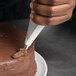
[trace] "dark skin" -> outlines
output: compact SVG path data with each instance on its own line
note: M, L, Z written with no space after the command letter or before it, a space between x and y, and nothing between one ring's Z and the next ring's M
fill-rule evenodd
M30 17L34 23L38 24L39 25L45 25L49 26L56 25L63 23L70 19L72 17L73 11L76 5L76 0L34 0L36 1L32 0L31 4L30 2L30 7L34 12L35 13L31 13Z

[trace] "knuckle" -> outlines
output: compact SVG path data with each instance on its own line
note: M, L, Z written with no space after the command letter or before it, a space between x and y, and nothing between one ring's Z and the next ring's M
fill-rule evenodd
M68 16L69 20L72 16L72 11Z
M52 5L57 5L55 4L59 3L59 0L53 0L52 3Z
M54 12L54 7L50 6L48 10L48 14L49 16L53 16Z
M33 10L36 8L36 4L37 3L33 2Z
M33 10L35 11L40 7L38 5L34 0L33 5Z
M71 19L72 15L72 11L71 13L67 14L65 18L66 20L66 21L70 19Z
M70 7L74 8L75 6L75 0L70 0L70 4L69 2Z
M72 4L73 8L74 9L76 5L76 1L74 0Z
M40 11L41 7L40 5L35 2L33 4L33 11L38 12Z
M54 22L52 18L50 18L46 20L46 25L53 25Z
M39 16L36 14L34 14L33 22L36 24L43 25L43 19Z

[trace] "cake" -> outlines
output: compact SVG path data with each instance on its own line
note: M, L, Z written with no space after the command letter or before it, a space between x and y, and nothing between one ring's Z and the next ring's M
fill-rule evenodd
M36 72L36 67L35 56L34 47L34 43L31 45L27 51L27 53L25 55L15 59L11 56L14 54L19 50L17 49L24 48L24 42L26 34L26 32L22 30L16 28L16 27L6 24L0 24L0 76L35 76Z

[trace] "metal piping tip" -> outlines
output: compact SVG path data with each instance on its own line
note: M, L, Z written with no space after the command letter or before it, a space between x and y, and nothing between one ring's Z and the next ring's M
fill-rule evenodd
M26 51L29 47L30 46L24 45L24 49L26 49Z
M24 45L24 49L27 49L27 45Z

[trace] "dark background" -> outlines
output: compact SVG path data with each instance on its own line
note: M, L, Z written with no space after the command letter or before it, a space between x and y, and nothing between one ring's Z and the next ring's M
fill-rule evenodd
M76 7L74 10L74 14L76 14Z
M29 18L30 10L29 3L30 5L31 0L0 0L0 21L4 21L13 20L18 20L22 19Z

